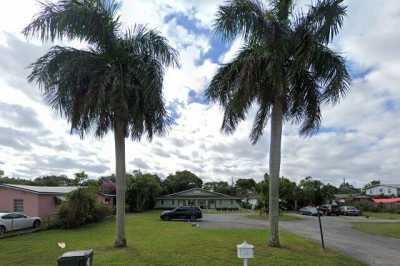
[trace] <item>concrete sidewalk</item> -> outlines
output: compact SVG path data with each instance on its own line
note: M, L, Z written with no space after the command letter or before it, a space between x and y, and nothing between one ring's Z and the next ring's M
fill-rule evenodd
M353 257L369 265L392 266L400 266L400 239L376 236L353 230L351 226L351 222L397 222L392 220L377 220L367 219L363 217L343 217L322 217L322 222L326 247L337 250L343 253ZM265 228L269 225L266 221L247 218L245 214L239 214L223 215L205 214L203 221L199 223L201 228ZM280 227L285 230L312 240L320 242L320 235L317 217L301 216L304 220L285 222L280 222Z

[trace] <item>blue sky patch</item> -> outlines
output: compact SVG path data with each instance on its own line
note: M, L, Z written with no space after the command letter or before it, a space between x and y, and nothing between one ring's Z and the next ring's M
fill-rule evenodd
M396 100L392 99L388 99L384 101L384 107L385 111L392 112L397 111L399 108L399 104Z
M375 68L373 67L364 68L353 62L349 61L348 60L347 67L352 79L362 79L375 70Z
M353 133L357 131L353 129L340 128L330 127L321 127L318 132L317 134L328 133L338 133L342 134L349 133Z
M205 96L201 93L197 93L196 91L192 90L191 89L188 95L188 103L197 103L207 105L209 103Z
M182 103L176 99L175 100L166 106L167 111L169 114L173 124L176 124L176 120L180 118L181 114L177 111L178 107L183 107L183 103Z
M220 57L226 52L227 52L230 47L229 43L223 41L221 37L211 30L202 26L199 20L193 19L186 15L182 13L176 12L177 13L172 13L166 16L164 20L167 23L173 19L175 19L176 23L186 29L191 33L197 35L206 35L209 39L211 49L209 49L206 53L201 55L200 59L196 63L196 65L201 65L206 59L210 59L213 63L218 63Z

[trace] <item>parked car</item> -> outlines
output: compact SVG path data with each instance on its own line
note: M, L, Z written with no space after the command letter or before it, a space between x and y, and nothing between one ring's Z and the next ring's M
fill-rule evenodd
M40 217L30 217L20 213L0 213L0 236L4 235L6 232L24 229L29 228L39 228L41 224L41 220Z
M192 220L201 219L202 217L202 213L201 209L197 207L188 206L184 206L182 207L178 207L172 210L164 211L161 213L160 217L162 220L183 219Z
M352 206L341 206L340 208L340 212L342 215L351 216L360 216L362 214L360 210Z
M316 216L318 215L318 209L315 207L309 206L305 206L307 207L300 208L298 212L303 215ZM320 210L320 214L322 215L322 213Z
M320 209L324 215L331 216L339 216L340 214L340 209L338 205L332 204L325 204L320 206Z

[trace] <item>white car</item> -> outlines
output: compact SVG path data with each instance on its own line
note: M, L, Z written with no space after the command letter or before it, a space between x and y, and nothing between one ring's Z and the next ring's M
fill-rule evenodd
M36 228L40 227L41 223L41 221L40 217L29 217L23 214L19 213L0 213L0 236L4 235L7 232L11 231L24 229L29 228Z

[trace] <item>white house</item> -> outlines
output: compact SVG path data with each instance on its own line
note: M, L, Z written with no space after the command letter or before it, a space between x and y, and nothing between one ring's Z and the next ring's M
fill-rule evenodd
M381 196L379 195L389 196L400 197L400 184L380 184L368 188L367 190L366 188L366 195L373 196Z
M162 209L170 209L182 206L197 206L203 209L228 209L232 210L241 208L238 202L240 198L227 195L220 193L209 191L199 188L195 188L171 194L158 197L157 196L155 208Z

